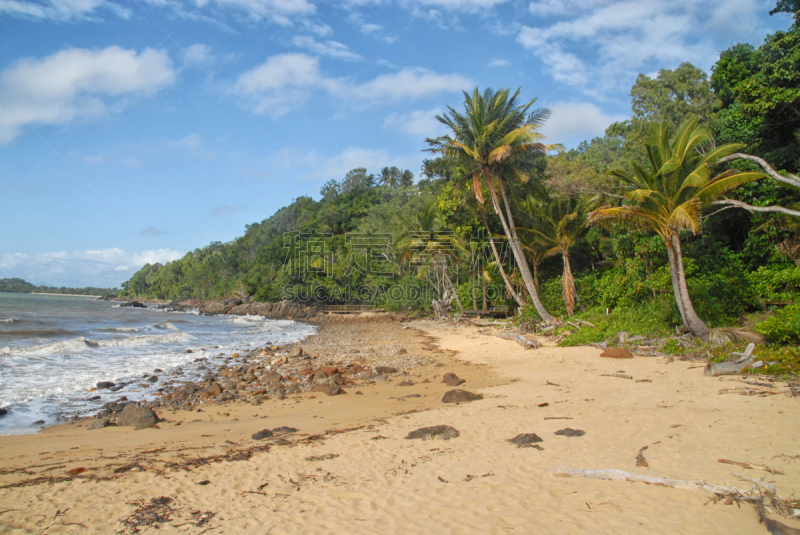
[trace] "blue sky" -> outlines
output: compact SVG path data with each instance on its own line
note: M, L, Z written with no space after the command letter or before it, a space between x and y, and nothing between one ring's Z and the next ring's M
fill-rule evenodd
M388 164L419 173L425 137L442 133L433 116L462 101L461 91L478 87L522 87L523 95L554 111L545 131L550 141L570 146L602 133L607 125L629 115L629 90L639 72L654 75L661 68L674 68L686 60L708 70L721 51L738 42L760 43L766 34L789 27L789 17L767 15L775 1L747 0L708 3L685 0L358 0L331 2L311 0L0 0L0 277L20 276L38 284L117 286L146 262L169 261L212 241L228 241L243 233L245 224L264 219L299 195L315 196L325 180L342 178L347 170L361 165L376 173Z

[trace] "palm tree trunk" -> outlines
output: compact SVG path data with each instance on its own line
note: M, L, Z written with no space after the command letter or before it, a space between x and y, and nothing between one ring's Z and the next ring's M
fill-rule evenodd
M482 214L485 227L489 235L489 241L498 269L510 295L511 295L521 308L527 305L525 301L514 289L503 267L502 261L499 255L489 228L488 221L485 213ZM484 310L486 310L486 293L485 280L484 282L484 293L483 297L484 303Z
M533 264L534 271L533 274L534 280L534 284L538 293L539 287L540 289L539 282L539 278L538 269L539 265L538 263L534 261Z
M689 331L695 336L706 338L710 335L710 330L695 312L688 290L682 258L682 253L680 241L676 231L671 238L675 261L679 289L682 300L685 315L684 320Z
M574 309L576 301L576 291L574 279L572 272L568 254L568 250L561 250L564 266L562 281L562 291L567 311L567 315L570 316L574 315Z
M482 282L483 296L483 306L482 310L487 310L487 283L485 278L481 276Z
M526 260L519 246L519 242L512 233L502 211L494 186L492 175L487 175L489 185L489 189L493 204L495 210L500 219L521 273L527 290L540 317L546 322L550 322L555 319L545 308L541 302Z
M525 301L514 289L503 267L502 262L497 251L493 238L490 235L490 243L495 259L499 271L509 292L521 308L527 305ZM484 302L485 300L485 291L484 293Z
M678 271L674 251L670 243L666 243L666 247L669 261L670 271L674 294L684 326L688 329L688 324L686 318L686 314L680 289L679 279L677 273Z
M472 282L471 289L473 305L473 310L477 310L477 302L476 287L475 264L473 263L472 272L471 274L472 278Z

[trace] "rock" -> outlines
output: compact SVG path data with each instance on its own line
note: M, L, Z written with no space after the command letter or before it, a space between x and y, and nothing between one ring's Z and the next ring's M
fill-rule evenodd
M584 435L586 433L582 430L578 430L569 428L566 428L555 432L555 435L570 437L579 437Z
M447 440L458 437L461 434L454 428L447 425L440 425L436 426L421 428L411 432L404 439L423 439L421 440L438 439Z
M5 416L9 413L8 409L4 408L0 408L0 417L4 417Z
M96 388L99 390L104 389L111 389L111 388L116 386L114 382L106 381L101 381L96 384Z
M156 427L156 424L160 421L157 415L148 407L140 405L134 401L125 405L117 420L117 425L122 426L133 426L135 430Z
M261 383L278 384L281 382L281 375L275 372L267 372L261 376Z
M623 359L633 358L632 353L628 350L624 348L608 348L602 352L600 356L604 358L608 358Z
M119 307L144 308L148 307L144 304L140 302L135 301L131 301L129 302L124 302L119 305Z
M525 434L520 434L513 438L506 441L513 444L514 444L521 448L524 447L533 447L532 445L543 441L538 435L530 433Z
M273 432L267 429L258 432L252 435L252 439L255 440L261 440L272 437L273 436Z
M444 374L443 379L441 382L446 384L446 385L451 387L458 386L467 381L461 379L454 373L449 372Z
M404 348L402 348L398 350L398 354L407 354L407 350Z
M155 375L148 378L148 382L153 383L157 382L158 380L158 376L155 376Z
M209 386L202 390L199 395L202 398L213 398L219 396L223 392L221 387L218 383L214 382Z
M398 382L397 386L412 386L416 383L406 380L399 383Z
M290 351L289 355L289 358L299 358L303 356L303 351L302 347L298 345Z
M397 368L384 366L378 366L374 368L375 373L383 375L387 374L396 373L398 372Z
M298 431L298 429L296 428L285 426L280 426L282 427L275 428L271 431L275 435L280 435L294 433Z
M373 381L378 382L386 381L387 379L388 378L384 375L375 375L377 376L373 377Z
M31 425L44 425L45 423L45 421L43 420L38 420L32 423L34 424Z
M343 389L337 385L320 384L320 385L315 386L310 390L313 392L319 392L324 393L329 396L333 396L346 393L344 389Z
M479 400L483 399L483 396L478 394L472 393L464 390L458 389L448 391L443 397L442 400L443 403L458 403L467 402L475 400Z
M107 419L103 418L98 418L93 421L87 428L87 430L101 429L109 426L111 422Z

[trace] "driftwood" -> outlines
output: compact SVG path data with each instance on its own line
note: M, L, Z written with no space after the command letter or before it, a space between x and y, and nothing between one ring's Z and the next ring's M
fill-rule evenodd
M537 349L541 347L541 345L538 341L530 339L522 335L511 333L500 333L495 336L503 339L515 341L519 344L526 349Z
M736 465L746 469L754 469L763 470L768 472L772 474L777 474L782 475L785 473L778 469L772 468L768 466L754 463L746 462L741 462L724 459L718 459L718 462L728 464Z
M559 466L550 471L555 475L562 477L572 477L593 479L627 481L640 482L667 487L694 490L701 490L724 494L728 494L732 491L740 492L743 496L746 491L732 488L733 487L710 484L702 480L698 481L686 481L655 477L614 469L600 469L602 470L568 468Z
M737 362L714 363L708 363L704 370L704 375L708 376L735 375L740 373L753 365L755 361L755 358L752 354L755 347L755 343L750 343L747 347L741 358Z

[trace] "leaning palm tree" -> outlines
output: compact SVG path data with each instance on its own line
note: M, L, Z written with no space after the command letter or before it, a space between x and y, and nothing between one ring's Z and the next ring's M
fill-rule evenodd
M506 188L516 182L525 182L530 178L527 162L531 154L544 153L561 147L542 144L543 136L537 131L550 114L548 110L531 110L536 98L523 105L518 103L519 89L512 96L507 88L496 92L488 88L482 95L476 88L471 95L465 92L464 114L450 107L447 113L436 118L450 129L450 134L441 137L426 139L431 148L425 150L456 161L460 165L467 168L471 177L476 198L482 205L484 201L482 187L487 187L495 213L500 219L506 236L518 265L527 290L540 317L545 321L555 320L542 304L520 245Z
M524 229L520 228L521 232L529 234L534 239L533 246L528 248L531 252L539 252L535 247L537 241L546 247L543 257L561 254L563 261L562 293L568 316L573 316L577 293L569 257L570 248L585 235L588 229L586 222L588 208L592 201L589 197L578 199L560 196L549 199L541 199L530 196L521 204L531 227Z
M682 122L678 128L666 119L652 126L645 147L648 159L646 167L632 161L633 175L613 170L609 173L633 188L625 194L626 199L622 206L602 208L589 214L589 222L594 223L610 220L624 221L641 229L655 232L664 240L668 255L674 294L685 327L695 336L708 337L710 330L695 312L687 287L679 233L686 230L696 234L701 230L701 210L728 190L764 177L763 173L741 171L733 169L714 175L712 168L723 158L736 152L743 145L730 143L716 148L709 130L699 124L699 118L691 118Z

